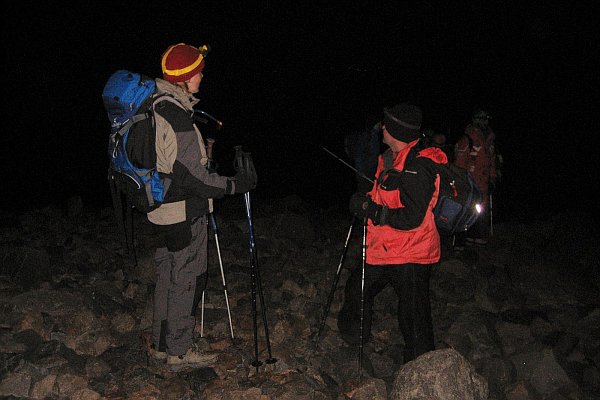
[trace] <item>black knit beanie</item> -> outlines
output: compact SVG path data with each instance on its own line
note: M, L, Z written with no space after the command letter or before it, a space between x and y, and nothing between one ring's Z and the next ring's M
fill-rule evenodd
M401 103L389 108L384 108L383 112L384 112L383 122L389 134L396 139L403 142L408 143L420 137L420 131L422 120L422 112L419 107L406 103Z

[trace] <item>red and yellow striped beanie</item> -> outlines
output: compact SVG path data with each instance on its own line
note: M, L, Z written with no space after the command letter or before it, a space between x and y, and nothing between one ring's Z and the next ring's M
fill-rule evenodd
M164 79L172 83L183 82L188 80L203 69L205 64L204 59L209 50L209 46L205 45L198 48L182 43L170 46L164 53L161 59L161 65Z

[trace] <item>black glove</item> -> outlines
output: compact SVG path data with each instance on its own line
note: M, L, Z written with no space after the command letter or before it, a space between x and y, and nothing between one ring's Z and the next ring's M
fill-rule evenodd
M384 224L385 220L384 211L386 208L373 202L371 198L365 194L360 192L356 192L351 197L349 203L349 209L357 218L362 219L367 218L371 219L374 225Z
M362 220L365 216L366 209L368 198L366 194L361 192L355 192L351 197L349 201L349 208L350 212L358 218Z
M383 224L385 219L383 216L384 207L373 202L370 197L368 197L367 204L365 212L365 216L370 219L371 219L374 225L378 225Z
M234 193L246 193L256 188L256 184L253 178L242 172L238 172L232 179L234 186Z
M234 161L234 168L237 174L243 173L247 176L250 182L255 188L258 180L256 170L253 163L252 158L250 153L242 151L242 146L235 146L236 155Z

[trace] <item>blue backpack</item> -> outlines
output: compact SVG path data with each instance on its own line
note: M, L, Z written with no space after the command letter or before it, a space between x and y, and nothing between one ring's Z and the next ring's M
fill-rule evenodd
M144 213L150 212L161 205L164 199L170 183L169 179L161 178L156 168L155 135L155 127L153 115L153 106L161 98L156 96L156 84L153 80L136 73L125 70L119 70L112 74L106 83L102 93L103 102L111 125L111 133L109 139L109 160L108 177L114 202L116 195L120 196L124 194L127 206L135 208Z
M124 237L127 249L133 255L133 261L137 266L133 234L133 210L136 209L145 214L159 207L164 200L170 184L170 179L161 177L156 168L156 156L155 143L156 135L153 114L154 105L167 95L157 96L155 82L151 79L136 73L125 70L120 70L113 73L105 84L102 94L103 102L112 129L109 136L108 155L109 159L108 178L116 221L120 232Z

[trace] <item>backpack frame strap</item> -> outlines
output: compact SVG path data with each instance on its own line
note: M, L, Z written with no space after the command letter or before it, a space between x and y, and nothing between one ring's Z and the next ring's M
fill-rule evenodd
M117 135L122 137L127 131L131 126L140 121L150 118L152 115L150 111L145 113L139 114L137 114L132 117L116 132Z

